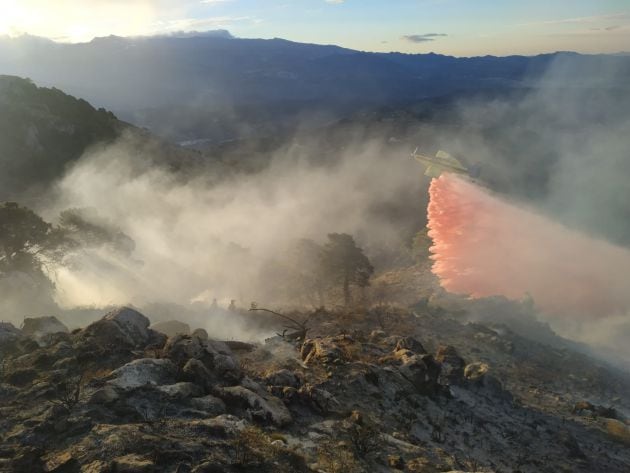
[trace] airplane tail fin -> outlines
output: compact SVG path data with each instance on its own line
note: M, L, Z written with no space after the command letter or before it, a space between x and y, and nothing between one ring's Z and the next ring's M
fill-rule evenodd
M469 173L470 177L475 178L473 179L479 178L481 174L482 168L481 164L475 164L470 167Z

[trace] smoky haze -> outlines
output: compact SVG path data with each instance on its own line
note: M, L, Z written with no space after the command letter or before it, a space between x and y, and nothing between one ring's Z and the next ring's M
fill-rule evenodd
M301 237L323 242L328 232L352 233L379 270L411 264L408 255L411 236L425 225L429 181L408 155L417 146L427 154L443 148L468 164L482 163L482 183L513 202L523 202L548 218L585 235L626 247L630 246L630 158L630 93L622 78L627 73L603 62L598 74L581 75L582 61L563 56L536 82L513 94L423 104L422 114L411 105L394 106L374 113L373 119L352 117L351 125L333 124L326 129L341 130L333 141L326 132L306 126L289 135L278 137L282 144L247 171L239 169L239 162L251 161L250 147L236 144L231 153L236 166L225 175L216 172L216 166L191 178L152 164L152 149L140 149L125 135L111 146L91 150L67 171L37 210L49 221L55 221L60 211L69 208L92 208L135 241L135 251L127 256L103 247L72 255L72 263L55 269L56 299L63 308L131 303L141 305L165 301L183 304L218 300L225 306L232 298L245 307L251 302L278 305L295 302L278 273L291 257L290 246ZM619 351L627 340L628 315L600 313L599 323L567 319L553 325L562 333Z
M388 203L403 202L419 215L423 210L418 179L407 157L389 153L382 142L372 141L351 144L347 152L341 152L334 163L314 164L301 158L298 147L289 146L275 156L266 168L258 173L236 175L211 184L205 176L181 181L164 169L152 167L138 170L126 139L122 139L114 145L88 155L67 174L56 188L56 202L44 212L52 217L66 207L97 208L101 217L113 222L137 243L133 258L125 258L99 250L75 256L73 269L59 268L56 273L59 302L65 306L97 304L145 303L160 300L182 303L217 298L223 302L235 299L243 306L253 301L276 304L288 301L286 294L279 293L279 282L272 277L273 268L286 260L289 247L298 239L309 238L322 242L330 232L345 232L355 235L363 246L376 249L393 248L404 245L401 229L379 209Z

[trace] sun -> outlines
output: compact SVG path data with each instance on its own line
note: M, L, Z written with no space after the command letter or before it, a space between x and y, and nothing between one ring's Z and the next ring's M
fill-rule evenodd
M28 18L27 12L20 5L18 1L12 0L0 0L0 35L14 35L24 31L22 27L24 22Z

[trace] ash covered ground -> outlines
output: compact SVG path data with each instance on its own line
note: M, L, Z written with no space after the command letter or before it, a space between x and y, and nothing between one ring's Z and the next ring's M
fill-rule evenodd
M630 431L626 415L630 410L628 375L574 350L569 343L549 331L545 342L536 342L497 323L468 323L444 301L434 300L408 308L381 305L367 309L281 313L297 322L296 331L283 330L286 320L271 312L233 309L226 315L281 333L258 343L217 340L213 334L180 321L161 321L151 326L151 316L127 307L116 308L88 326L70 331L52 317L26 319L21 331L9 324L0 325L1 375L0 379L0 471L45 472L316 472L608 472L627 472L630 468Z

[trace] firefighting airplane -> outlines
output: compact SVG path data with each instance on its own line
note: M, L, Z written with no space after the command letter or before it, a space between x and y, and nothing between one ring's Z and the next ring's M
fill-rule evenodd
M425 176L436 178L445 172L459 174L474 178L478 177L480 170L478 166L472 166L470 169L457 159L449 154L441 150L436 153L435 158L418 153L418 147L411 156L421 163L426 166Z

